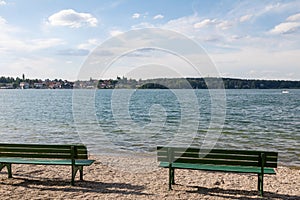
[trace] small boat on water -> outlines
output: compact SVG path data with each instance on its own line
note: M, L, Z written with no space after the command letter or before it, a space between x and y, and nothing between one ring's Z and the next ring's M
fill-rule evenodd
M287 90L282 90L283 95L284 94L288 94L290 92Z

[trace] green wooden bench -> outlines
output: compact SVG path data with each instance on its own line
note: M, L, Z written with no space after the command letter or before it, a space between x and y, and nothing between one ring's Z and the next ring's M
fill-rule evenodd
M264 174L276 174L274 168L277 168L278 153L276 152L244 150L236 150L216 149L208 150L196 148L172 147L167 147L157 146L157 154L160 167L169 168L169 190L173 189L172 188L172 184L175 184L175 169L186 169L197 170L218 171L224 172L245 173L253 173L258 175L258 191L262 197L263 195L263 182Z
M83 180L83 167L91 165L95 160L89 160L86 146L81 144L75 145L63 145L31 144L8 144L0 143L0 172L5 166L7 169L9 178L12 178L12 164L23 164L46 165L64 165L71 166L72 170L71 179L71 185L74 185L74 180L77 172L80 171L80 180Z

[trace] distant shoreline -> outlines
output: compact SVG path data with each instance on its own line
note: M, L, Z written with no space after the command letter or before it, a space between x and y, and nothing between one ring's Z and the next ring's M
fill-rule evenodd
M92 79L83 81L79 80L73 82L71 81L59 79L50 80L32 79L4 77L0 77L0 89L209 89L279 89L300 89L300 81L276 80L263 80L247 79L225 78L205 77L207 78L162 78L141 80L129 79L123 76L122 78L102 80Z

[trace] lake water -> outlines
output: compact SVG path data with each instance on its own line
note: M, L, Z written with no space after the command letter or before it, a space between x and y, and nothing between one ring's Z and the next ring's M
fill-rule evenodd
M281 90L226 90L226 97L222 106L216 105L211 100L211 93L207 90L0 90L0 142L21 143L86 143L90 151L95 154L126 153L124 154L154 153L156 145L164 145L168 144L200 146L209 141L217 148L250 149L259 149L279 152L279 160L282 165L295 166L300 166L300 90L292 90L287 94L282 94ZM225 109L224 124L211 123L211 119L216 115L222 121L222 109ZM219 94L218 89L214 93Z

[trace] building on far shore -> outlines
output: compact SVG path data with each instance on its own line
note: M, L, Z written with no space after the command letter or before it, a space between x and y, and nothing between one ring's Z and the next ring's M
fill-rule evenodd
M28 89L30 85L28 84L30 83L25 82L21 82L20 84L20 88L23 89Z
M14 89L14 87L12 83L8 83L0 87L0 89Z
M34 83L34 88L38 89L42 89L46 88L46 85L43 83Z

